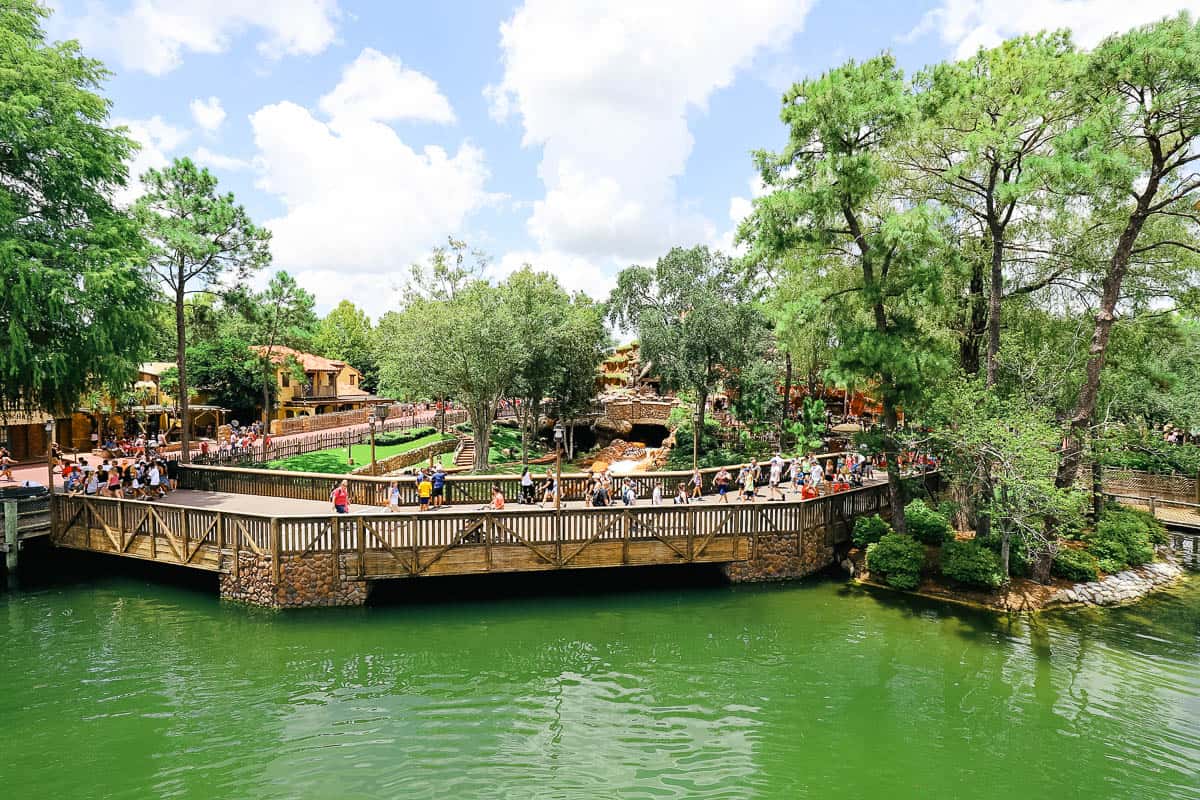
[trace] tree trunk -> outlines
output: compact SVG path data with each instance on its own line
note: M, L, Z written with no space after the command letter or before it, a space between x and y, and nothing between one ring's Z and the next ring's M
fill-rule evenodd
M190 463L190 452L191 442L188 381L186 365L186 334L184 296L184 274L182 264L179 269L176 298L177 363L179 403L181 428L180 433L180 463Z
M1003 286L1004 229L994 229L992 233L991 274L987 328L988 338L986 373L986 382L988 387L993 387L997 381L998 363L998 354L1000 347L1001 302Z
M1009 525L1002 520L1000 521L1001 538L1001 544L1000 557L1003 574L1006 580L1010 577L1011 533ZM1000 489L1001 495L1001 508L1008 509L1008 497L1007 486L1002 484Z
M785 378L783 390L783 399L780 432L780 440L781 448L784 444L784 439L787 428L787 423L790 418L791 392L792 376L792 361L790 351L785 351Z
M523 467L528 467L528 461L529 405L527 401L523 405L520 421L521 429L521 462Z
M904 501L899 462L899 453L895 435L898 425L898 415L894 404L887 393L883 391L882 398L885 431L884 442L884 450L887 466L889 504L892 512L892 527L899 534L906 534L906 525L904 517Z
M269 432L271 411L270 393L272 372L268 360L268 366L264 368L263 387L263 402L262 421L264 433Z
M475 447L475 453L473 471L477 473L485 473L489 464L488 453L490 445L490 429L494 413L494 405L486 400L471 404L470 409L470 414L472 426L472 436Z
M983 264L976 259L972 265L967 301L966 316L960 348L960 364L964 372L969 375L977 375L980 368L980 357L981 345L988 323L987 306L984 295L984 279Z
M1137 207L1131 214L1109 263L1102 286L1101 303L1096 315L1084 380L1064 438L1061 460L1056 478L1057 488L1066 488L1072 484L1082 458L1082 433L1093 417L1099 392L1101 375L1122 286L1135 244L1149 214L1149 208L1161 180L1161 163L1156 160L1145 189L1138 197Z

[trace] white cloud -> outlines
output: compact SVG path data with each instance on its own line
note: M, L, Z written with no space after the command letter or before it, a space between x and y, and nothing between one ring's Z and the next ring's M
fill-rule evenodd
M193 99L189 105L192 117L198 126L206 132L212 133L218 130L226 118L226 113L219 98L212 96L206 100L199 98Z
M727 254L736 255L744 254L746 249L744 245L735 245L737 230L743 220L753 212L753 200L762 197L769 192L763 182L760 175L756 174L748 179L747 184L749 191L748 196L736 195L730 198L728 217L730 228L714 238L709 242L709 246L718 249Z
M557 277L561 285L569 291L582 291L594 300L606 301L613 286L616 270L629 264L618 264L611 260L599 261L560 252L524 250L508 252L488 267L486 277L500 282L527 264L537 271L551 273Z
M250 119L258 152L254 160L260 174L256 186L281 198L287 212L265 224L274 232L272 250L276 266L295 272L367 273L403 275L411 263L427 254L430 248L461 228L467 215L490 200L484 188L488 175L482 150L464 141L453 155L436 145L413 150L388 125L359 118L321 121L299 105L284 102L260 108Z
M1200 14L1200 0L1141 0L1137 3L1126 0L943 0L941 6L926 13L918 25L901 40L911 40L935 30L944 42L954 47L956 58L966 58L982 47L991 47L1014 35L1064 28L1071 29L1076 42L1085 47L1092 47L1106 36L1186 10Z
M320 99L319 108L332 117L356 117L369 120L388 121L405 119L449 124L456 120L449 102L432 79L420 72L404 67L399 59L390 57L368 47L343 72L340 82L334 90Z
M226 171L239 171L249 169L254 165L251 161L237 158L214 152L203 146L199 146L192 157L199 165Z
M340 9L336 0L154 0L90 2L84 14L75 18L58 14L52 20L52 31L56 36L80 39L86 51L105 55L127 68L161 76L177 67L186 53L216 54L227 51L234 36L253 30L259 34L257 49L265 58L276 59L286 55L312 55L323 51L334 41Z
M123 206L131 204L144 191L139 177L150 168L163 168L171 162L171 154L188 138L189 132L165 122L160 116L156 115L150 118L142 120L117 118L112 121L115 126L125 126L128 130L128 135L139 144L140 148L129 164L129 185L117 192L115 198L116 203Z
M603 0L563 3L556 0L528 0L500 30L505 69L502 82L485 90L496 119L518 114L524 127L524 145L544 148L539 173L547 194L535 203L527 227L543 252L602 258L642 259L676 244L687 245L713 238L713 225L676 198L675 179L683 173L694 142L686 121L689 111L705 109L711 93L725 87L763 50L782 45L801 28L810 3L805 0L755 0L734 4L718 0L667 0L615 6Z

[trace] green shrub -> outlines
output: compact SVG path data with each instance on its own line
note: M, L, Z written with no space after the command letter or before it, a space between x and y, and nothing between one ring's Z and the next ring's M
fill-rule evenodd
M406 443L425 436L435 433L436 429L432 427L426 426L405 430L381 433L376 435L375 440L376 445L381 447Z
M1012 535L1009 541L1009 574L1013 576L1029 576L1031 561L1026 542L1022 536ZM983 537L977 536L974 541L989 549L999 557L1002 547L1002 537L994 530L990 535Z
M1107 508L1094 531L1085 537L1087 549L1099 559L1101 569L1107 573L1119 572L1127 567L1146 563L1154 559L1153 539L1165 535L1160 531L1161 526L1147 514L1121 508Z
M911 590L919 586L921 569L924 563L925 553L924 547L912 537L894 533L890 533L883 536L880 541L869 545L866 556L868 569L873 573L881 573L886 583L897 588Z
M936 511L942 517L949 521L954 519L960 508L960 504L950 500L943 500L937 503Z
M992 589L998 588L1005 580L998 555L983 545L974 541L951 541L946 542L942 549L941 568L944 575L960 583Z
M1065 547L1058 551L1053 560L1051 570L1052 574L1059 577L1078 582L1095 581L1098 576L1099 563L1095 555L1085 550Z
M860 548L879 541L885 535L893 532L891 526L877 514L867 517L861 517L856 520L852 536L854 544Z
M940 545L952 538L953 532L947 519L933 510L923 500L912 500L904 510L904 514L908 535L923 543L933 545Z

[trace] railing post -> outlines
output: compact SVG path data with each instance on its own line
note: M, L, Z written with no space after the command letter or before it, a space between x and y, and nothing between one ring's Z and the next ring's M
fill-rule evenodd
M694 509L689 503L685 508L687 523L687 533L686 548L688 563L694 562L694 546L695 524L695 516Z
M275 586L279 586L281 575L282 546L280 534L280 520L276 517L272 517L270 521L270 544L272 556L272 575Z
M188 509L183 509L180 514L182 534L182 553L183 563L187 564L189 560L189 526Z
M358 560L358 576L361 578L365 577L365 557L366 545L364 521L360 516L357 520L356 531L356 537ZM340 520L335 519L335 526L340 526Z
M1149 511L1152 516L1157 516L1157 497L1153 495L1149 497Z
M216 540L218 570L220 566L221 559L223 555L225 530L224 525L224 516L222 512L217 511L215 520Z
M628 564L628 558L632 527L632 515L630 511L626 510L623 516L623 530L622 553L622 564Z
M126 537L124 513L125 508L123 500L118 499L116 504L117 506L117 526L121 551L124 551L126 546ZM89 537L89 547L90 545L90 535Z

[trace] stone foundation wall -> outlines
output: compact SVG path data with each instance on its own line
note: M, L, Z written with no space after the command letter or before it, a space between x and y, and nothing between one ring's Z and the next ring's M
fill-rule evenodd
M293 608L335 606L362 606L367 599L369 587L368 582L347 580L348 571L347 556L334 557L330 554L311 554L303 559L297 556L284 556L281 564L279 584L274 582L271 557L240 552L239 575L230 572L220 576L220 596L224 599L272 608Z
M796 554L796 534L759 534L757 540L757 558L726 564L723 570L727 578L733 583L780 581L800 578L826 568L834 563L834 547L826 542L826 533L822 528L808 530L802 534L800 556Z

